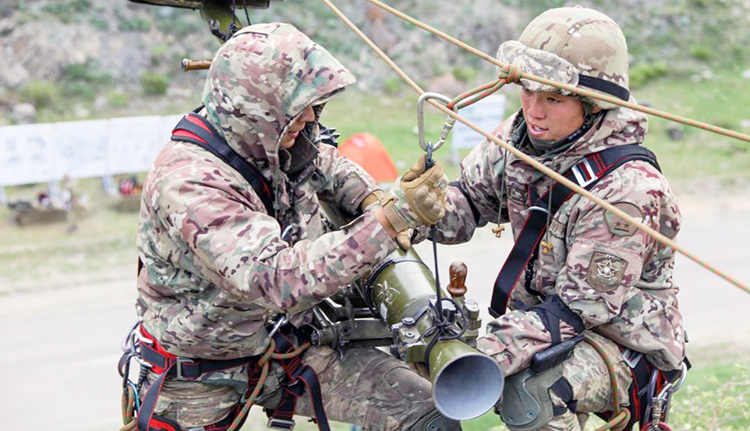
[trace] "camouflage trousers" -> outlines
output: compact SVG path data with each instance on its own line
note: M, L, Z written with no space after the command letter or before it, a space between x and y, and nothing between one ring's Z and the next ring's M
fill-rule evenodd
M316 372L321 385L323 401L328 419L362 426L366 430L395 430L406 429L434 409L430 382L417 374L402 362L374 348L347 349L342 355L327 347L312 347L303 353L303 363L312 367ZM243 385L238 377L243 371L239 370L233 373L227 373L228 380L212 379L210 383L193 381L167 380L154 412L176 422L183 428L197 427L214 423L226 417L240 400L246 389L246 379ZM280 381L286 373L278 363L272 363L272 368L257 404L273 408L279 403L281 394ZM313 408L310 396L306 393L297 400L296 413L303 416L313 416Z
M577 400L577 412L574 413L567 409L565 402L550 389L550 393L554 405L565 408L565 413L560 416L556 416L541 429L545 431L582 431L590 413L613 411L613 392L609 372L601 355L588 343L584 341L578 344L575 348L572 356L563 363L563 376L570 383L573 393L573 399ZM603 348L614 365L614 369L620 393L620 398L625 405L629 405L629 391L632 381L631 369L621 356L621 352L617 344L595 333L589 333L588 335Z

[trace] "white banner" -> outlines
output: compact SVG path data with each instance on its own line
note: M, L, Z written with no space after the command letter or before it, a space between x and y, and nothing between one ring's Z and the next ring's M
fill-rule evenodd
M111 175L144 172L150 169L157 154L170 139L171 131L182 115L166 116L134 117L98 120L24 125L0 127L0 187L24 184L41 183L60 180L64 177L77 178L102 177Z
M15 185L48 182L54 175L54 149L52 141L52 124L34 124L0 128L0 185Z

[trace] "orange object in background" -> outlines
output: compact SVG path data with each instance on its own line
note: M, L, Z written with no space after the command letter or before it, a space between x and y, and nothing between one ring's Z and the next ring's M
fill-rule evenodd
M386 149L376 137L368 133L359 133L351 136L338 146L340 154L356 163L372 176L378 182L394 182L398 176L396 168Z

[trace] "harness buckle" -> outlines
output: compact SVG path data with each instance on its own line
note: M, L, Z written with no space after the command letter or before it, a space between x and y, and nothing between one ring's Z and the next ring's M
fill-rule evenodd
M267 424L267 428L285 431L291 431L295 426L295 421L292 419L283 419L271 417Z
M580 187L586 187L598 179L598 178L591 165L588 158L584 158L570 169L572 171Z
M191 379L183 374L183 364L188 364L197 365L197 362L189 358L180 357L176 357L176 361L175 365L176 369L176 377L179 379Z
M625 349L622 353L622 358L631 369L634 369L642 358L643 357L643 353L629 349Z

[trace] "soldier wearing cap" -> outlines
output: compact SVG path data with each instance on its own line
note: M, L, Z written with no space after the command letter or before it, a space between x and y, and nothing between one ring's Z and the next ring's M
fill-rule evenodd
M511 255L498 276L492 306L495 319L489 322L486 336L480 338L478 348L496 359L509 377L499 413L511 430L581 430L590 412L609 417L626 406L632 410L629 424L648 421L637 398L632 395L639 376L681 369L685 354L685 338L672 275L675 253L629 223L578 194L561 194L554 181L487 139L462 160L459 178L448 187L448 210L438 225L437 240L444 243L469 242L475 229L490 223L511 223L517 249L529 252ZM503 122L495 135L554 171L567 176L602 199L668 237L675 238L682 224L675 196L652 155L641 146L647 133L647 118L640 112L521 78L521 109ZM635 103L628 89L628 53L625 38L619 26L608 16L586 7L549 9L530 22L517 41L507 41L498 48L498 61L534 75ZM533 214L539 221L538 235L526 247L529 237L523 234ZM616 152L630 158L610 160Z
M142 349L150 353L151 367L140 393L139 429L150 430L226 429L255 385L248 382L258 377L254 365L268 347L275 323L284 315L291 324L277 331L295 348L302 343L316 303L338 292L396 249L395 235L409 228L435 223L444 213L446 180L440 164L426 170L423 157L390 191L381 207L378 186L362 169L338 155L336 147L320 143L318 119L324 104L356 79L327 51L289 24L256 24L241 30L219 49L208 73L200 112L183 120L157 158L144 185L138 237L139 263L137 308ZM437 413L431 398L430 383L401 362L376 349L354 348L339 354L326 346L309 347L298 359L317 374L325 414L329 419L361 425L370 430L456 430L461 426ZM303 385L288 375L292 366L299 368L298 362L282 365L274 360L257 402L273 412ZM287 417L272 419L274 427L290 429L292 412L321 419L314 399L315 388L306 388ZM320 209L323 201L355 219L338 231L328 232ZM224 143L222 157L205 148L209 132ZM254 165L262 178L251 181L234 166ZM187 377L187 373L195 369L210 370Z

